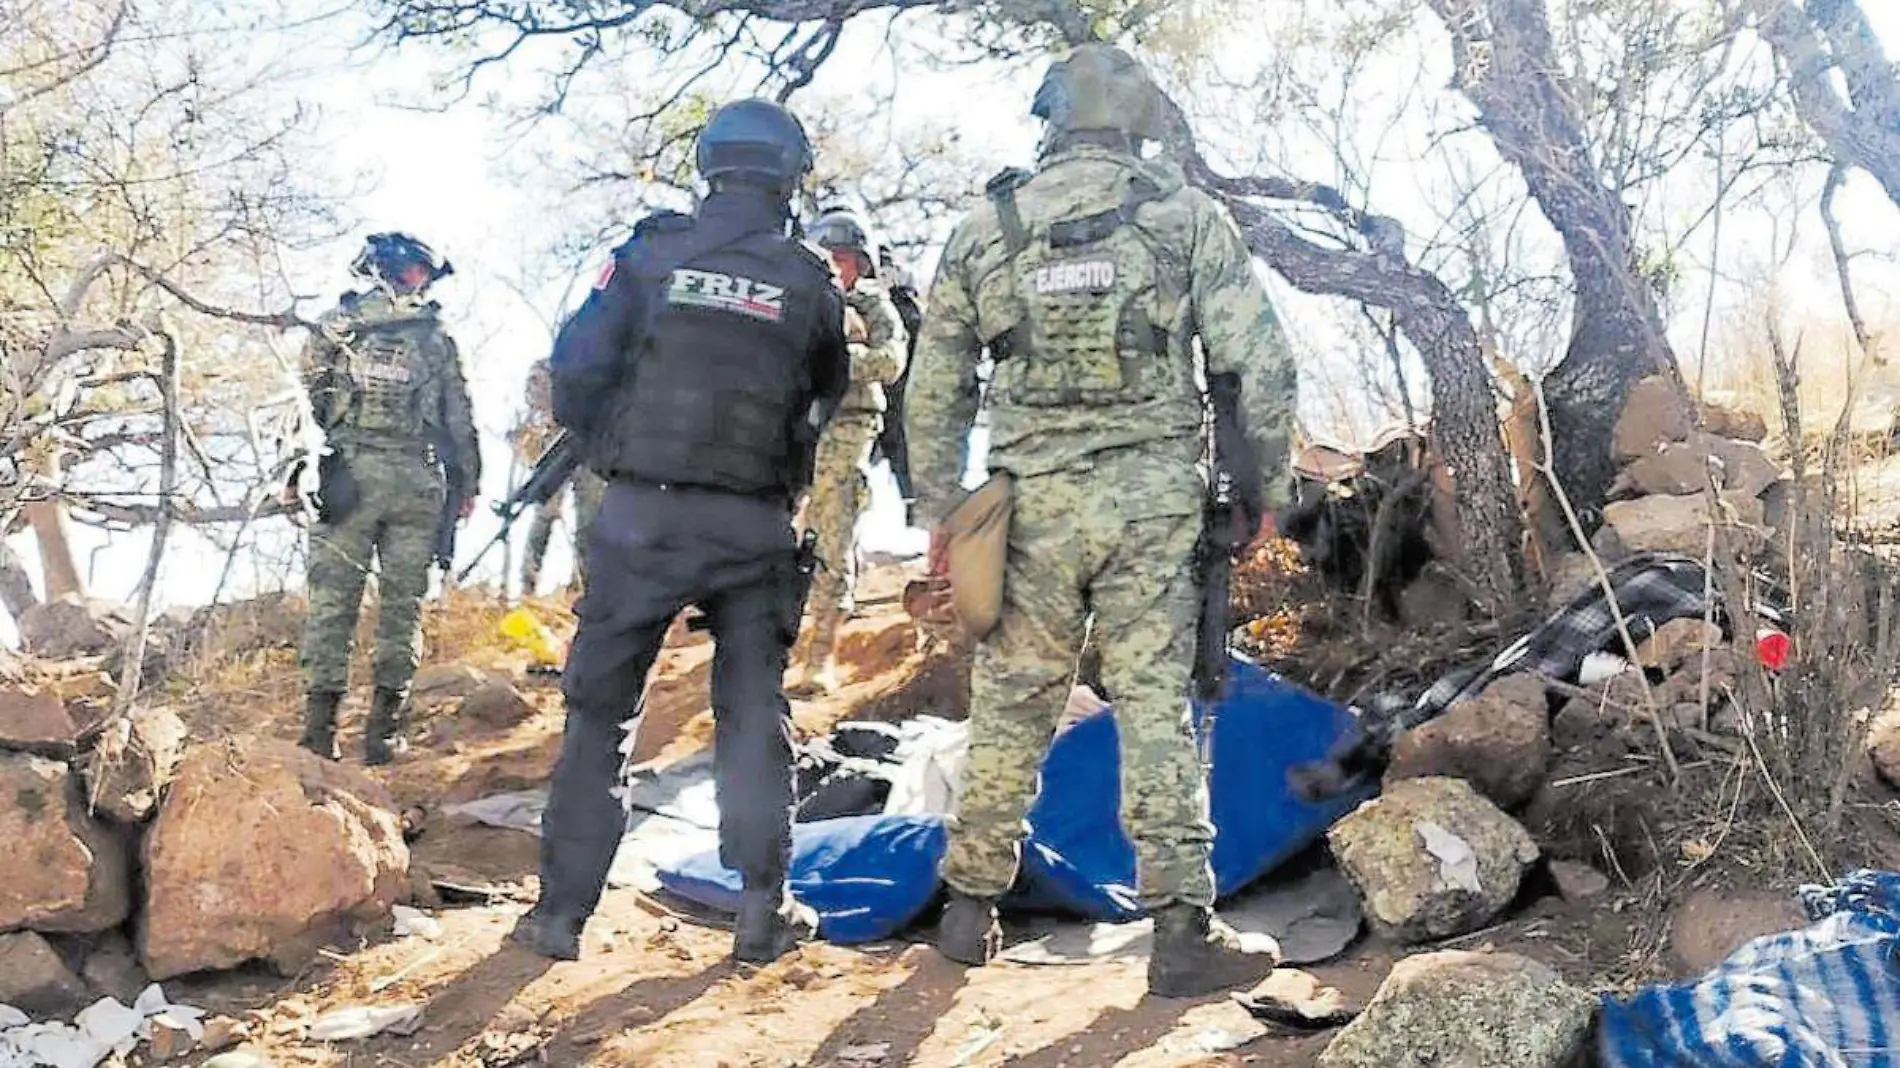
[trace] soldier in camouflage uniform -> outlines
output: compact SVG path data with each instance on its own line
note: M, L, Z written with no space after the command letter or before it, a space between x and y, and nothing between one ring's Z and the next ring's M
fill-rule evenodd
M961 963L986 964L999 948L995 903L1017 875L1024 814L1037 789L1037 771L1064 707L1087 622L1120 728L1124 820L1137 853L1139 898L1157 922L1147 985L1158 996L1192 996L1256 980L1272 968L1279 950L1268 937L1238 934L1214 916L1210 850L1214 831L1187 698L1195 651L1198 595L1195 551L1203 520L1206 399L1196 380L1200 361L1210 381L1231 375L1241 386L1242 431L1268 473L1284 468L1295 400L1296 375L1273 310L1233 220L1171 165L1139 159L1139 143L1162 135L1162 98L1136 60L1111 46L1089 44L1050 68L1031 109L1048 127L1037 172L1007 171L989 184L989 202L966 217L947 241L921 332L908 404L908 434L922 520L937 526L956 503L966 437L979 408L977 364L986 348L996 361L986 404L990 418L989 468L1014 476L1001 620L975 653L967 775L943 869L952 896L940 929L939 950ZM942 569L948 546L941 531L932 537L932 569ZM1285 488L1263 474L1262 500L1276 506Z
M870 503L870 487L865 471L873 444L883 429L885 389L906 371L908 337L897 309L878 274L879 262L875 245L862 221L845 209L823 213L806 232L809 239L829 251L845 288L851 379L848 393L819 438L814 465L813 483L806 511L806 525L817 533L820 564L811 592L813 623L800 657L801 676L787 691L801 697L836 689L835 644L840 626L854 609L858 568L855 535L858 520Z
M302 746L336 760L336 713L348 685L348 670L362 593L374 560L380 594L374 663L375 690L366 732L366 763L385 764L400 750L407 692L421 653L421 602L426 594L436 532L448 506L468 516L479 484L480 458L471 404L456 346L439 321L439 305L424 298L427 287L453 270L408 234L373 234L351 271L375 284L368 291L349 293L319 321L303 352L303 377L315 419L326 435L318 521L311 531L307 579L310 607L301 660L309 692ZM448 501L453 486L460 502Z
M549 503L538 507L528 533L522 568L523 594L534 595L554 524L566 516L565 493L571 489L575 515L572 531L574 573L569 585L572 590L585 584L584 531L598 511L605 488L605 481L583 465L576 467L568 482ZM544 358L532 366L526 388L527 416L509 437L525 465L531 467L539 460L554 439L557 430L552 413L551 387L548 361Z

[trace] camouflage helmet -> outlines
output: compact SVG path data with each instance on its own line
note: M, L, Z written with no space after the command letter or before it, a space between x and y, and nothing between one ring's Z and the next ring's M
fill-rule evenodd
M363 249L351 265L351 273L362 278L393 282L403 266L420 265L428 269L430 284L454 272L452 263L439 259L430 247L411 235L399 232L384 232L369 235Z
M794 185L810 171L813 160L812 146L801 124L789 110L770 100L751 98L724 105L714 112L696 140L695 163L701 177L707 180L734 175L761 177L782 188Z
M1093 43L1076 47L1068 57L1052 63L1033 99L1030 113L1046 122L1053 133L1093 130L1116 130L1137 139L1160 141L1163 137L1162 94L1139 62L1127 52L1112 45Z
M832 207L823 210L808 228L806 237L827 251L848 250L858 253L861 260L861 269L868 274L875 274L881 262L880 255L881 247L870 228L856 212L844 207Z

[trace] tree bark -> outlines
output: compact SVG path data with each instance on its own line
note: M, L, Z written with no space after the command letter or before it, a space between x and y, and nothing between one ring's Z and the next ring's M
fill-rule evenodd
M40 601L33 589L31 578L25 565L4 541L0 539L0 604L16 622L29 610L39 605Z
M1390 252L1351 252L1327 249L1305 240L1261 206L1231 195L1224 197L1252 251L1297 287L1311 293L1339 296L1385 308L1396 315L1399 327L1419 352L1430 377L1433 398L1432 443L1456 486L1456 508L1463 560L1455 561L1475 585L1486 609L1496 616L1509 614L1522 597L1522 525L1508 457L1499 428L1496 396L1468 313L1442 280Z
M1809 0L1805 11L1790 0L1745 0L1747 9L1756 15L1758 28L1787 72L1790 91L1799 117L1820 136L1837 161L1866 170L1880 183L1894 203L1900 206L1900 81L1856 0ZM1838 67L1848 94L1843 98L1831 76Z
M23 505L24 514L34 533L40 555L43 583L48 600L56 600L66 596L87 597L87 591L72 548L69 523L62 501L56 497L32 501ZM51 446L41 450L38 473L48 486L59 486L62 475L60 458Z
M1617 191L1605 186L1555 55L1544 0L1428 0L1451 31L1458 86L1479 110L1479 121L1506 160L1519 167L1536 202L1563 241L1576 293L1573 332L1564 357L1543 383L1553 438L1549 465L1590 530L1597 523L1616 470L1611 448L1612 431L1633 383L1660 371L1674 373L1676 366L1657 307L1641 272L1630 213Z

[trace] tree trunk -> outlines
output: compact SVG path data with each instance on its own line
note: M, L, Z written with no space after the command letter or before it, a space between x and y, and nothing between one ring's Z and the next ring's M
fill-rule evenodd
M1480 121L1505 159L1519 167L1534 198L1563 241L1576 292L1573 331L1565 356L1543 384L1553 433L1550 465L1589 530L1595 526L1616 472L1611 449L1612 430L1633 383L1676 366L1659 313L1641 271L1629 211L1618 192L1605 185L1558 67L1543 0L1429 0L1451 31L1459 87L1478 109Z
M1882 186L1896 205L1900 205L1900 81L1856 0L1808 0L1806 12L1789 0L1747 0L1748 7L1757 17L1759 30L1787 71L1791 95L1801 119L1821 137L1836 161L1867 170ZM1838 67L1848 94L1842 97L1831 75Z
M1430 378L1433 400L1432 439L1454 482L1462 559L1455 562L1477 586L1480 599L1494 616L1509 614L1521 601L1523 552L1521 518L1498 420L1497 401L1469 315L1443 281L1388 252L1354 253L1325 249L1303 239L1260 206L1229 196L1226 200L1252 251L1303 291L1340 296L1389 309L1422 357Z
M57 496L24 504L23 511L34 533L38 546L47 600L54 600L71 595L85 599L87 592L72 549L69 523L62 503ZM60 461L55 450L47 447L39 463L39 473L48 486L59 486L62 474Z

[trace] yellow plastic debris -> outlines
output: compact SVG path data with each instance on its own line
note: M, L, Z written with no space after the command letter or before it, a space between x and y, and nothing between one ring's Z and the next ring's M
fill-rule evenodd
M508 612L499 623L500 634L515 646L524 650L539 664L554 666L561 662L562 654L560 644L553 634L524 606Z

